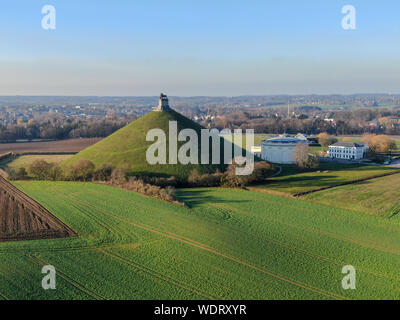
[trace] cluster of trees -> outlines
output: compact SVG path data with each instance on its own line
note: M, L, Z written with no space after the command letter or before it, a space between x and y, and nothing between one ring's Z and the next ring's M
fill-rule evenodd
M8 124L4 126L0 126L0 141L14 141L20 139L26 139L30 140L37 139L57 139L80 138L106 137L135 119L133 116L127 116L123 118L111 117L103 118L87 119L73 118L61 115L56 115L54 116L40 116L25 122L14 124Z
M369 151L370 155L374 157L375 156L379 154L390 154L397 150L397 148L396 141L390 138L389 136L385 135L364 134L362 138L363 143L367 144L369 147Z
M310 106L294 108L289 116L284 108L246 108L238 106L234 108L220 107L214 107L212 111L206 112L207 116L197 120L206 127L212 127L220 129L254 129L256 133L272 133L277 134L285 132L292 134L300 132L311 134L326 132L332 135L360 135L365 133L388 134L400 134L400 117L400 108L390 110L382 108L367 108L352 110L328 110ZM93 117L81 117L76 115L52 114L42 114L25 122L20 119L16 124L8 124L0 127L0 141L14 141L20 139L55 139L105 137L109 135L137 118L138 114L128 114L122 117L118 117L113 115ZM205 115L195 108L183 108L182 112L192 118L199 113ZM333 121L325 121L325 119L333 119Z
M338 139L334 137L333 137L326 132L323 132L317 135L318 141L322 148L322 153L325 154L326 154L329 148L329 146L339 141L338 140Z
M129 176L127 168L121 167L115 168L110 164L103 165L97 168L91 161L82 159L66 169L56 164L48 162L44 160L36 160L26 168L12 169L14 168L7 168L7 172L9 180L21 180L30 177L39 180L64 181L90 181L112 185L144 194L153 197L168 201L179 203L175 196L175 187L177 184L175 177L166 178L160 177L141 177ZM256 162L253 173L246 176L236 176L235 171L238 166L236 163L231 164L225 173L218 172L211 174L200 175L197 170L192 171L188 180L187 184L191 186L218 186L241 187L263 181L270 175L273 170L272 166L268 163L264 162Z
M94 164L88 160L82 160L70 167L67 171L58 165L53 163L50 163L42 159L37 159L26 168L22 167L17 169L11 167L7 167L6 172L10 180L22 180L28 178L28 176L32 177L38 180L43 180L60 181L64 180L73 181L88 181L96 176L100 176L100 174L105 169L101 167L96 171Z
M112 185L144 194L153 197L168 201L179 203L175 197L175 188L171 186L162 187L148 183L142 179L135 177L131 177L127 174L127 170L123 168L113 168L111 164L104 165L97 168L90 160L80 160L69 168L65 170L61 167L55 164L42 160L36 160L26 168L19 168L16 170L10 167L6 170L9 180L21 180L26 179L30 176L38 180L65 181L90 181Z
M188 181L189 185L196 187L215 187L219 186L234 187L243 187L262 182L269 176L270 176L273 171L272 165L266 162L257 162L254 164L254 168L253 172L249 175L236 175L236 168L240 166L237 163L233 162L227 169L224 173L218 172L211 174L206 174L200 175L196 169L191 172L189 176Z
M138 185L139 181L147 186L157 186L161 188L174 187L178 184L177 178L173 177L166 178L162 177L133 177L129 175L128 168L123 167L115 168L110 164L103 165L97 168L90 160L82 159L67 168L60 167L59 165L42 160L36 160L26 168L22 168L14 169L8 166L7 171L9 179L14 180L26 179L29 177L39 180L64 181L98 181L109 182L115 185L125 185L128 183ZM252 174L240 176L235 174L235 170L239 165L233 162L224 173L218 171L214 173L201 175L196 169L191 172L186 184L192 186L201 186L205 187L220 186L241 187L263 181L273 172L273 168L268 162L255 162Z

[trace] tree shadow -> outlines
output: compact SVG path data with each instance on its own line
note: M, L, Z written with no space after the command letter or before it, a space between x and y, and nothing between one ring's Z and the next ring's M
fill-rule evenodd
M190 208L192 208L206 204L213 203L239 203L250 202L250 200L244 200L224 199L210 195L210 191L205 189L177 189L176 194L178 200L183 202Z
M333 164L329 163L321 163L317 168L302 170L297 169L295 165L281 165L282 169L281 174L276 178L280 178L295 175L299 175L313 173L320 173L322 175L329 173L334 174L338 172L353 170L358 170L366 172L379 170L384 171L393 171L393 168L380 167L362 164L341 164L337 163ZM325 173L324 171L330 171ZM284 181L289 181L285 179Z

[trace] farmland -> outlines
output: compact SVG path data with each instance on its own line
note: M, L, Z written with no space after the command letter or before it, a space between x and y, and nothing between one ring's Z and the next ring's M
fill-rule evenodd
M294 194L336 185L350 181L371 177L399 170L395 168L374 166L360 165L337 164L321 163L317 169L310 171L302 172L297 170L294 166L288 165L282 165L283 172L279 176L272 178L265 184L253 187L256 190L273 191L288 194Z
M396 187L400 185L400 174L376 179L352 185L338 187L333 189L319 192L305 196L304 199L328 205L334 207L338 207L353 210L362 213L384 217L393 218L400 213L400 188Z
M400 279L397 271L400 266L400 222L397 217L388 220L313 203L247 191L226 189L180 189L177 196L191 208L185 208L120 189L88 183L17 181L16 186L40 202L77 232L80 237L24 242L0 243L0 297L11 299L272 299L397 299L400 293ZM57 271L57 290L43 290L40 285L42 277L41 269L44 264L53 264ZM357 290L345 290L341 289L342 267L350 263L357 269Z
M11 152L20 154L23 153L64 153L75 153L80 151L101 140L100 138L88 138L84 139L74 139L53 141L39 142L29 142L7 143L0 143L0 154L3 154Z
M75 232L54 216L42 206L24 194L14 186L4 179L0 177L0 240L21 240L34 239L53 238L66 237L76 235Z

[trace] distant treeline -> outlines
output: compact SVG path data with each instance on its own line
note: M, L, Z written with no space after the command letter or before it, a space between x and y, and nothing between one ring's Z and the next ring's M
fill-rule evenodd
M400 108L389 109L381 108L366 108L346 110L331 110L310 106L304 106L290 109L290 114L283 108L248 108L244 107L226 108L217 107L205 110L201 108L187 108L177 107L178 111L200 123L207 128L230 129L254 129L256 133L270 133L277 134L285 132L291 134L300 132L308 134L316 134L326 132L332 135L361 135L365 133L400 135ZM106 137L136 119L138 115L128 115L121 117L113 116L97 117L93 118L89 117L83 118L76 116L68 116L60 114L52 115L36 116L25 123L22 119L15 124L8 124L0 127L0 141L10 142L22 139L32 140L37 139L49 139L56 140L74 138L85 138Z
M289 116L281 110L247 110L242 108L228 112L224 109L224 113L216 113L212 118L203 120L201 122L203 126L221 129L225 128L230 129L254 129L256 133L273 133L277 134L285 132L290 134L294 134L300 132L308 134L315 134L326 132L332 135L360 135L367 133L398 135L400 134L400 109L378 109L380 108L349 110L337 110L333 111L316 108L296 108L291 111Z
M62 115L58 115L54 116L44 116L35 118L28 121L15 124L10 124L0 127L0 140L9 142L24 139L30 140L37 139L51 139L55 140L75 138L85 138L106 137L129 123L136 118L132 116L127 116L122 118L112 117L105 117L93 119L84 119L67 117Z

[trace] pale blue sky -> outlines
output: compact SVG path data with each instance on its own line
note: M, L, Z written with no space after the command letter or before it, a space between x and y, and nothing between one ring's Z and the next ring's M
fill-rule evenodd
M0 6L0 95L155 95L161 91L174 95L219 95L325 93L400 92L400 2L395 0L301 0L245 0L160 1L146 0L137 1L65 0L2 0ZM346 31L341 28L341 8L348 3L357 9L357 30ZM56 30L46 31L41 28L42 5L53 4L57 11Z

